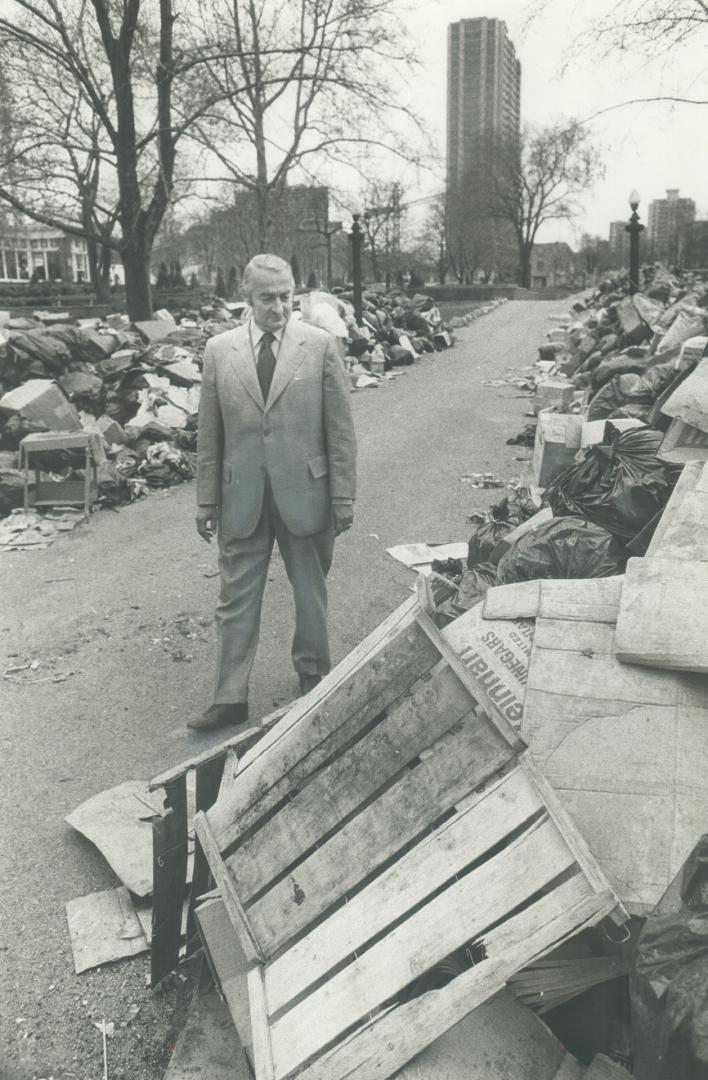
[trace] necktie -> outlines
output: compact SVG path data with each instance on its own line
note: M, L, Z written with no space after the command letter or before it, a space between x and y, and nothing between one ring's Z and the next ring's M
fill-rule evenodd
M261 339L259 350L257 365L257 374L264 401L267 401L268 395L272 381L276 363L276 359L272 347L272 343L275 337L270 333L264 333Z

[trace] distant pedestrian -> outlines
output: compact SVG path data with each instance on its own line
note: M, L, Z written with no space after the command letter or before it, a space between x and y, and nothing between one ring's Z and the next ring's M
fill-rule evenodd
M289 264L273 254L256 255L244 270L243 288L253 314L247 324L210 339L205 352L199 421L197 471L197 531L206 541L218 533L221 593L216 615L218 643L216 688L212 705L200 716L189 720L188 727L205 730L248 721L248 685L258 640L262 599L274 541L278 542L295 598L295 626L291 655L302 693L308 692L330 668L326 579L332 561L334 536L350 528L354 517L356 443L350 404L350 387L333 338L323 331L291 319L294 280Z

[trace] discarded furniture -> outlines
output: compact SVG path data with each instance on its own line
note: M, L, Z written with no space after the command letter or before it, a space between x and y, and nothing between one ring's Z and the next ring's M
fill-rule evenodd
M566 937L614 912L618 901L555 796L535 768L513 728L494 711L472 675L425 613L409 613L376 649L367 644L368 659L346 662L327 677L317 698L292 710L243 758L236 775L210 810L195 814L196 833L218 887L245 965L257 1080L280 1080L296 1074L307 1080L385 1080L504 986L509 977ZM462 948L467 964L445 985L433 991L420 982L438 964Z
M95 434L88 432L40 432L27 435L20 441L20 461L24 476L24 511L30 507L83 505L85 518L89 519L91 509L98 497L97 468L101 452L99 440ZM52 480L41 480L39 463L32 460L34 455L58 450L83 450L85 459L84 468L84 479ZM30 471L33 467L35 477L34 496L30 499Z

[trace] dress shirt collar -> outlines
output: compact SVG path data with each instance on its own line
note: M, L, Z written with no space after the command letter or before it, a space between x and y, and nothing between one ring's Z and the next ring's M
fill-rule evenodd
M260 344L262 337L267 332L259 327L251 317L250 322L250 334L254 349L257 350ZM280 345L285 328L285 326L278 330L270 332L276 342Z

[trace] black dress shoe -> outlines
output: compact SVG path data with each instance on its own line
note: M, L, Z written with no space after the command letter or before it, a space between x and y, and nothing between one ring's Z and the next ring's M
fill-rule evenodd
M209 707L203 714L188 721L187 725L190 729L204 731L213 730L232 725L247 725L249 720L248 703L236 703L234 704L216 704Z
M321 674L306 674L300 673L299 676L300 694L303 696L310 692L316 686L320 683L323 677Z

